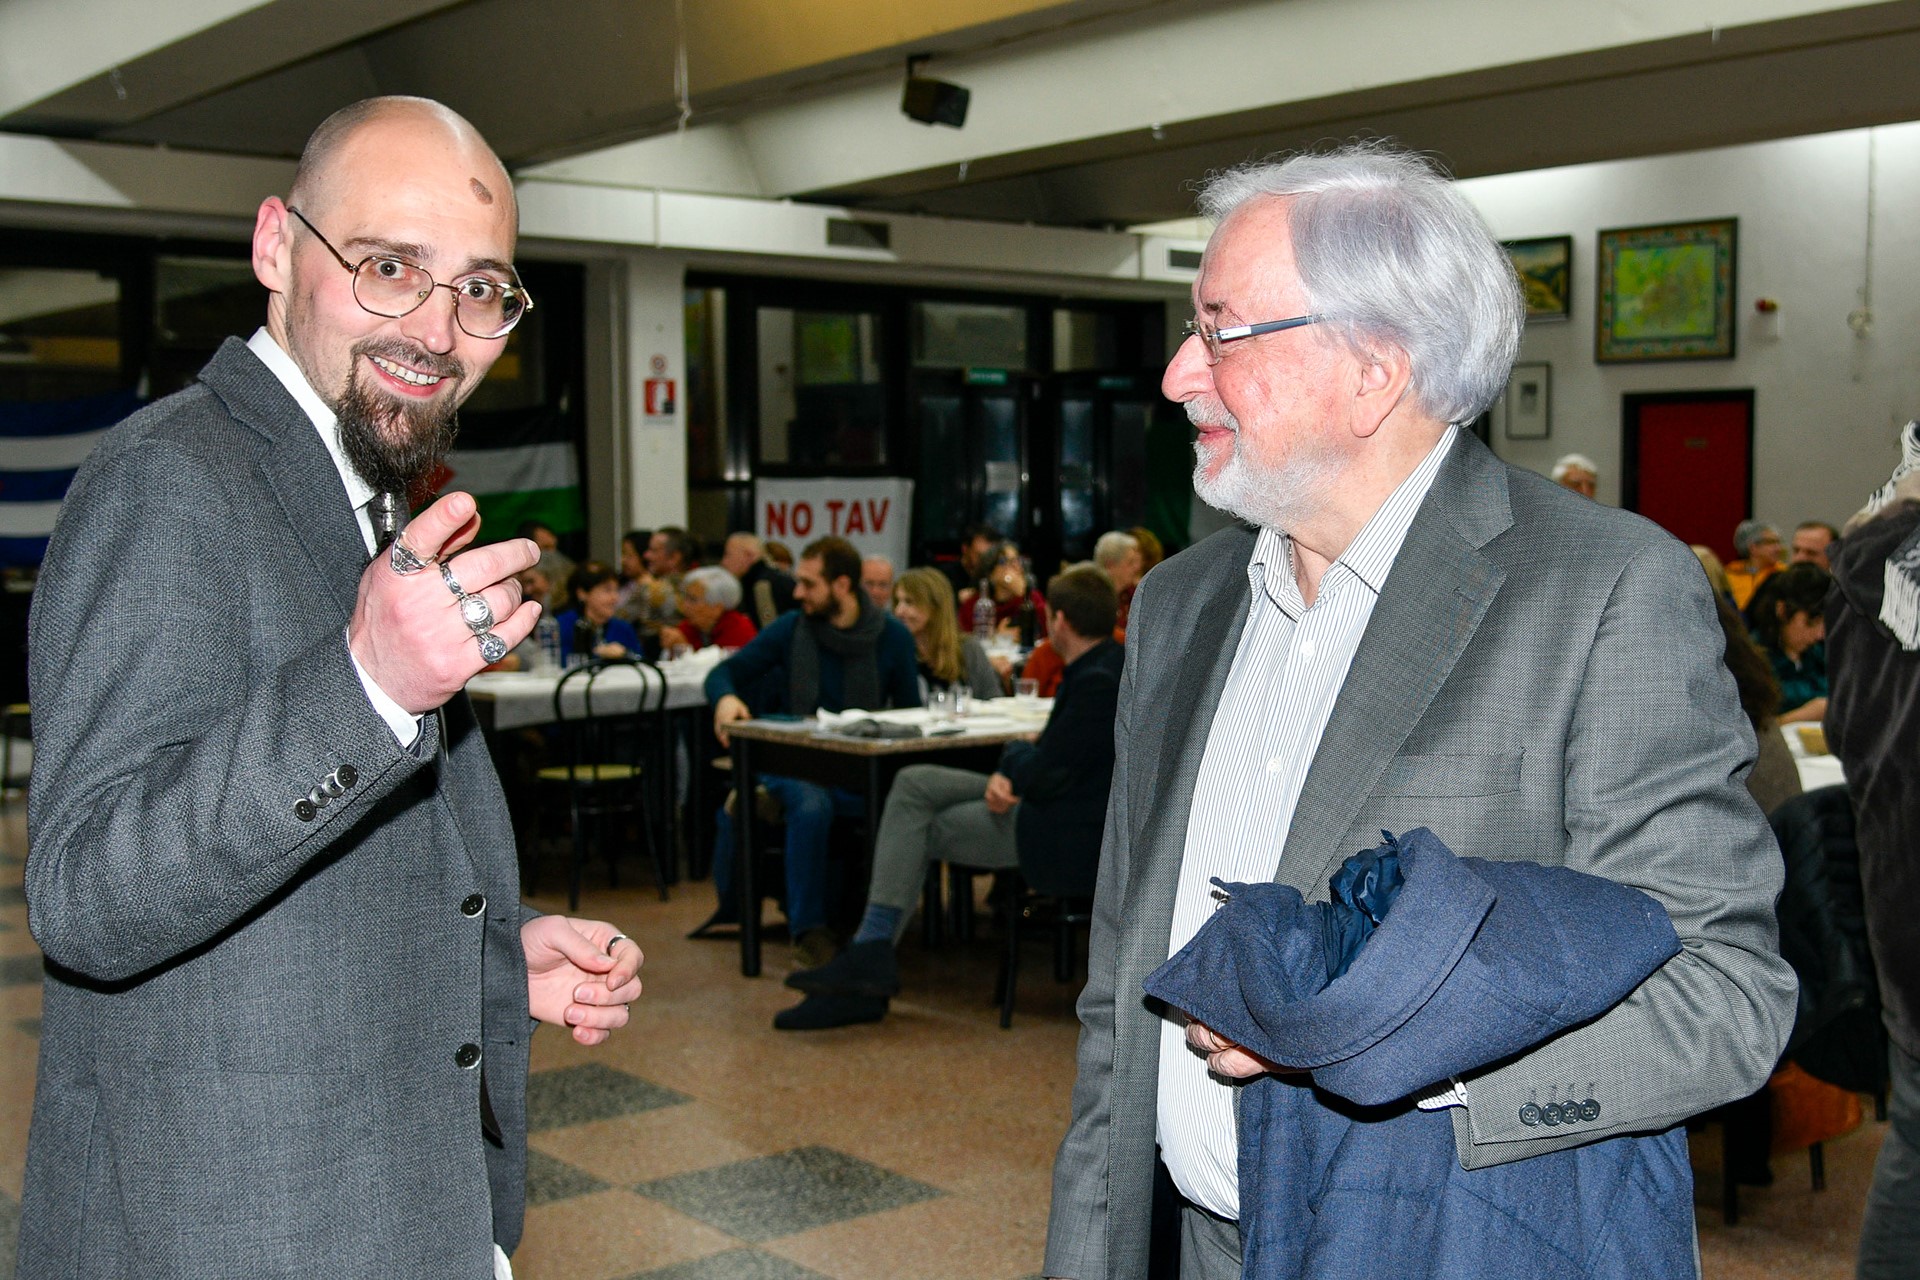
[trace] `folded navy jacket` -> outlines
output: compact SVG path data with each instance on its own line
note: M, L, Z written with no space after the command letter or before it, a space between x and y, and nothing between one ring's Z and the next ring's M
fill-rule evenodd
M1418 1110L1409 1100L1446 1081L1516 1054L1612 1008L1680 948L1662 906L1641 891L1566 868L1458 857L1423 827L1348 861L1331 885L1333 901L1308 904L1294 888L1271 883L1222 885L1226 900L1188 945L1145 979L1147 992L1272 1062L1305 1074L1255 1077L1241 1095L1239 1165L1244 1273L1248 1277L1505 1276L1659 1277L1693 1275L1692 1183L1683 1130L1614 1138L1480 1170L1461 1169L1447 1110ZM1605 1081L1544 1081L1530 1122L1548 1129L1592 1124L1604 1114Z

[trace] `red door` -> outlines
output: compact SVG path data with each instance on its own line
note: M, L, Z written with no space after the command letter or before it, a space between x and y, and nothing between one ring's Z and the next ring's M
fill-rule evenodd
M1650 518L1684 542L1709 546L1726 562L1734 559L1732 536L1735 526L1751 514L1754 397L1751 390L1642 394L1624 396L1623 505Z

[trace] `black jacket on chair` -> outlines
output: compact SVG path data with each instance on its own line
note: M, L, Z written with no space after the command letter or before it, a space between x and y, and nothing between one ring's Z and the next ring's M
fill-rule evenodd
M1021 798L1015 822L1022 875L1035 892L1065 897L1091 897L1094 889L1114 760L1114 726L1125 650L1117 642L1103 641L1067 666L1045 729L1036 743L1009 743L998 766Z

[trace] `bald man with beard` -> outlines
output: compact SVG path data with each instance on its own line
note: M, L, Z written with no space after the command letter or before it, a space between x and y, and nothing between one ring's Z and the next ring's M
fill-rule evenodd
M512 826L463 684L529 633L541 611L514 580L537 554L524 539L474 547L479 521L469 494L444 495L386 545L381 510L422 492L454 436L456 408L478 386L531 301L512 265L518 215L510 179L472 126L437 102L386 97L349 106L322 123L306 147L290 196L259 206L252 265L268 294L266 325L245 342L230 338L190 387L112 429L75 478L49 549L32 619L30 675L38 735L26 880L30 925L47 958L42 1041L22 1204L19 1277L506 1276L524 1212L527 1045L537 1018L595 1045L624 1023L639 988L640 949L609 923L539 915L520 904ZM129 638L104 662L95 646L106 633Z

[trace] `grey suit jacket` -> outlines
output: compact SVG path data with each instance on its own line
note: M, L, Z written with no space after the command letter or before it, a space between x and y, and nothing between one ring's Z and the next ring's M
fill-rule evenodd
M1472 1106L1453 1111L1460 1162L1472 1169L1623 1133L1657 1130L1758 1088L1776 1061L1794 1014L1794 977L1778 955L1773 906L1784 871L1765 822L1741 784L1756 747L1721 657L1723 642L1705 580L1687 549L1644 519L1593 503L1503 463L1463 433L1436 477L1383 588L1304 785L1290 830L1273 832L1280 880L1321 901L1341 859L1377 843L1380 831L1428 826L1459 854L1567 866L1644 890L1667 908L1684 949L1610 1013L1466 1080ZM1160 1011L1143 996L1142 978L1165 959L1195 776L1248 608L1252 532L1230 528L1154 569L1135 598L1116 734L1117 754L1098 889L1070 1127L1057 1158L1045 1274L1075 1278L1139 1276L1145 1270L1155 1146ZM1591 1089L1603 1116L1572 1131L1525 1126L1518 1117L1524 1104Z
M32 611L30 672L37 745L26 880L31 928L47 956L43 1028L23 1199L19 1277L490 1276L491 1242L517 1243L524 1199L524 1079L531 1032L514 843L501 789L464 695L410 754L370 706L351 665L344 632L367 554L336 470L309 419L243 344L229 340L191 388L151 406L112 430L76 476L50 547ZM341 793L303 818L296 805L331 774ZM483 1136L482 1076L493 1112Z

